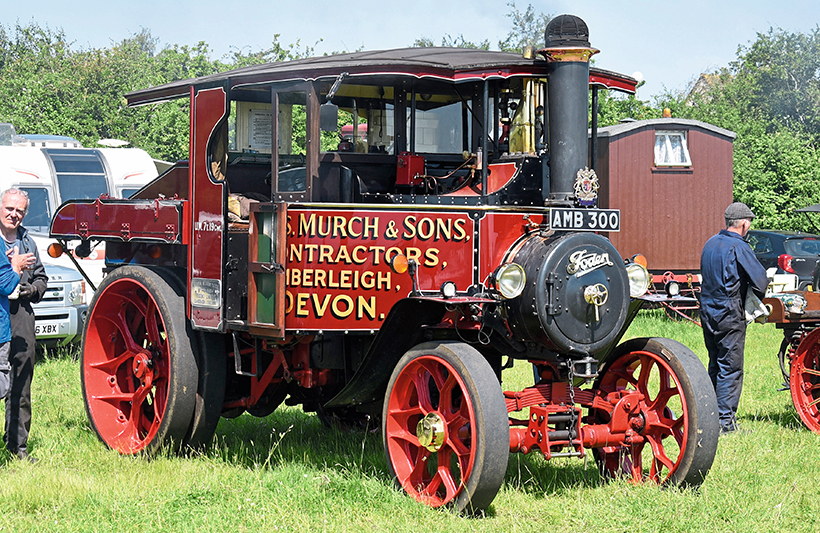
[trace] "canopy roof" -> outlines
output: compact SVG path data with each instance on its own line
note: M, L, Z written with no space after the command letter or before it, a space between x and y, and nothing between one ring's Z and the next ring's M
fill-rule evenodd
M445 47L419 47L379 51L357 52L256 65L191 79L177 81L155 87L132 92L125 95L129 105L134 106L188 96L192 87L206 87L227 84L232 90L239 87L286 81L313 81L323 79L332 81L345 71L352 78L363 76L388 76L418 78L434 78L456 82L476 81L486 79L500 79L519 76L543 76L546 72L547 61L543 58L527 59L518 54L505 52ZM633 94L638 81L628 76L595 68L590 68L590 83L594 86L613 89Z

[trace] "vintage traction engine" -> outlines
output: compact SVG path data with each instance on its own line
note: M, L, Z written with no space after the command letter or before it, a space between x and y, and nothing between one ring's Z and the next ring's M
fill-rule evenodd
M620 340L641 305L649 277L640 262L623 259L602 232L619 231L620 211L596 204L597 178L588 167L589 86L634 91L636 80L589 66L592 49L584 21L564 14L549 22L545 48L531 55L449 48L419 48L346 54L249 67L129 93L130 106L184 97L190 100L190 160L180 162L128 200L101 199L66 202L55 214L50 233L60 241L106 241L107 275L96 292L85 331L81 359L82 387L89 420L103 443L125 454L198 447L210 441L220 416L268 415L284 402L317 412L324 421L352 425L381 423L388 468L404 491L428 505L476 512L489 506L503 482L510 452L540 451L546 457L583 457L590 449L603 474L675 485L701 483L714 459L718 438L715 395L703 365L687 347L666 338ZM520 390L502 390L502 372L517 361L535 368L535 383ZM339 138L340 124L353 124L354 138Z

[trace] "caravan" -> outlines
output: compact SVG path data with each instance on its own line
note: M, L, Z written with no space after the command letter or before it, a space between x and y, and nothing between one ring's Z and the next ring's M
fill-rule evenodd
M112 147L128 143L109 140L104 141L105 148L84 148L78 140L69 137L49 135L18 135L11 124L3 123L0 127L0 191L13 187L26 192L29 198L29 211L23 223L37 244L40 255L50 279L47 293L42 302L35 305L38 339L49 344L62 344L79 340L90 293L85 294L85 283L68 256L64 255L57 259L49 257L46 250L51 241L48 237L49 227L53 213L62 202L71 199L92 199L104 195L120 198L125 198L159 175L154 160L142 149ZM95 287L102 280L104 264L104 248L101 244L99 249L93 249L88 257L78 260Z

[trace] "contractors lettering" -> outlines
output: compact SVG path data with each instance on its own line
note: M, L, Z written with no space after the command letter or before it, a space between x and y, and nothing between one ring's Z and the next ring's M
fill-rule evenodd
M434 216L374 212L364 213L323 213L292 211L287 218L286 272L286 314L304 320L306 324L320 326L314 321L320 319L353 319L365 321L382 321L392 302L407 295L413 286L408 275L396 275L388 265L399 254L419 265L417 276L421 280L427 271L427 280L448 267L441 257L442 246L460 242L467 250L461 255L472 259L470 220L466 214ZM325 321L324 327L333 327Z

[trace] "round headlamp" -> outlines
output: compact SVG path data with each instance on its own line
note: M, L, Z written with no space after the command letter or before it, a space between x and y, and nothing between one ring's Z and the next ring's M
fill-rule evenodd
M635 298L643 295L648 291L650 284L650 277L646 268L638 263L631 263L626 266L629 284L630 297Z
M451 281L445 281L440 288L440 293L443 298L447 299L455 297L457 293L457 287L455 283Z
M526 275L523 267L515 263L508 263L500 266L494 272L493 277L495 281L495 285L500 295L505 299L514 299L522 293L526 283Z
M673 280L666 281L665 288L667 295L671 297L678 296L680 293L680 285L677 281Z

